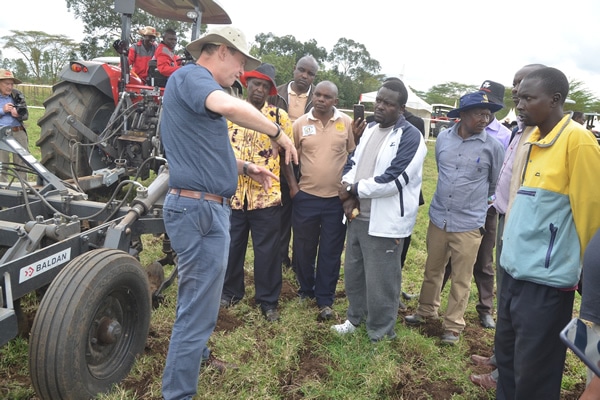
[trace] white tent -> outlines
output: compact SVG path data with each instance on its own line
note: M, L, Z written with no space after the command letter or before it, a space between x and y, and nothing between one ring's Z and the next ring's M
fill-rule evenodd
M413 92L408 85L405 84L408 92L408 99L406 105L407 110L416 115L424 119L425 125L425 138L428 138L429 134L430 122L431 118L432 106L424 101ZM361 93L359 103L368 102L374 102L378 91L373 91L375 92Z
M508 121L506 122L510 123L517 120L517 117L514 108L511 108L508 114L503 118L501 122L504 121Z

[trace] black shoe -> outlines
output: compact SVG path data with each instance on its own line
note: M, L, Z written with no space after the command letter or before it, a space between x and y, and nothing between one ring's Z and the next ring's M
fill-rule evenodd
M485 315L480 315L480 321L482 326L487 329L493 329L497 328L495 322L490 314L483 314Z
M224 298L221 298L220 303L220 307L223 308L229 308L232 304L231 305L231 300L228 300Z
M320 321L330 320L334 318L333 310L328 306L322 306L324 307L320 307L319 311L320 311L317 317L317 320Z
M408 308L407 307L400 299L399 304L399 311L403 312L407 311Z
M411 300L417 296L413 294L409 294L403 291L402 292L402 298L405 300Z
M275 322L279 320L280 319L280 315L276 308L272 308L263 311L263 314L267 321L271 322Z

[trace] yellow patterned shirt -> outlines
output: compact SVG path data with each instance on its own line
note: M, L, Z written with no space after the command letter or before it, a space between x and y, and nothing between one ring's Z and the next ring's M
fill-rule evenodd
M266 168L278 176L280 172L280 162L279 157L275 158L273 152L270 139L264 134L238 125L228 120L228 127L230 140L236 159L247 161ZM238 180L238 188L231 200L231 208L240 210L244 208L244 200L248 201L247 210L261 209L281 205L281 191L279 182L274 180L271 188L266 193L261 185L247 176L239 175ZM265 103L261 111L267 118L274 122L278 120L284 134L292 139L292 123L286 111L269 104Z

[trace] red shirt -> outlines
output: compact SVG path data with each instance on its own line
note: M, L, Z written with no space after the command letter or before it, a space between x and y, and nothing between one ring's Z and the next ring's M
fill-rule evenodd
M157 62L157 70L164 76L168 77L176 70L181 67L181 62L180 57L175 54L165 43L161 43L157 48L154 54L154 58Z
M153 43L152 47L148 51L144 46L142 40L140 40L134 45L130 47L128 55L128 60L132 71L136 73L141 79L145 81L148 75L148 62L151 60L155 53L157 46Z

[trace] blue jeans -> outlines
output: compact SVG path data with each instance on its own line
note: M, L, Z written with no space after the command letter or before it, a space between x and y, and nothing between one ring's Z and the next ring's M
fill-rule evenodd
M168 194L163 208L165 228L178 259L178 295L175 320L173 328L162 382L164 400L191 399L196 394L201 361L209 357L210 351L207 347L207 342L216 325L223 282L226 269L230 237L230 208L216 202L192 199Z

